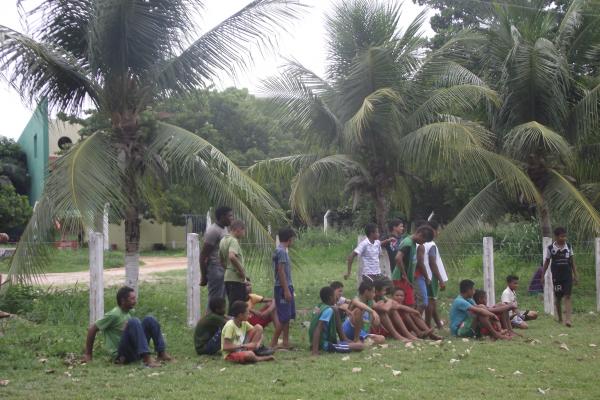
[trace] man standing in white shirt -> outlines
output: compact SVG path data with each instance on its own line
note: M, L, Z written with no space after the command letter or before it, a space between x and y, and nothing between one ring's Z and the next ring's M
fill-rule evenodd
M505 304L513 304L518 305L516 290L518 289L519 279L516 275L510 275L506 278L507 284L507 288L503 292L501 298L501 302ZM537 319L537 312L529 310L522 311L518 310L510 311L511 324L514 328L527 329L528 325L525 321Z
M347 272L344 276L344 279L348 279L351 274L353 261L356 256L360 256L363 263L362 277L361 281L367 280L373 282L376 280L387 279L381 272L379 257L380 259L381 248L394 239L390 238L383 241L379 240L380 234L377 225L373 223L370 223L365 226L365 232L366 238L358 244L358 245L348 257L347 262L348 267Z

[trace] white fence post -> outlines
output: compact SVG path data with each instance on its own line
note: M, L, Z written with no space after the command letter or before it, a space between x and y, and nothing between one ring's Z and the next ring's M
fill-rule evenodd
M94 323L104 315L104 295L103 272L103 237L102 233L92 232L88 238L89 254L90 279L89 300L89 314L90 324Z
M487 305L490 306L494 305L496 303L495 298L495 285L494 262L494 252L493 237L483 237L483 274L484 280L483 284L487 297Z
M328 226L328 220L330 213L331 215L331 210L327 210L325 214L324 213L323 222L323 230L325 234L327 234Z
M600 312L600 238L596 238L595 241L595 260L596 282L596 294L597 308L597 312Z
M553 285L551 268L549 267L544 277L544 312L553 316L555 315L554 294L554 290ZM542 262L543 264L549 255L547 249L552 243L552 239L548 237L543 237L543 257Z
M275 244L276 248L279 247L280 243L279 235L276 235L275 238Z
M189 327L193 327L200 317L200 286L199 251L199 241L198 234L192 233L187 234L187 323Z

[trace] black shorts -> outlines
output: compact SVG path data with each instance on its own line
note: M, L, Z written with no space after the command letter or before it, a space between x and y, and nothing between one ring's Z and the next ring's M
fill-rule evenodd
M571 295L572 287L572 280L564 280L562 281L553 281L554 293L557 298L561 298L566 295Z
M246 284L241 282L227 281L225 283L225 287L229 304L229 308L236 301L246 301L248 297Z
M370 274L366 275L362 275L362 277L361 281L367 281L373 283L376 281L383 280L388 280L390 279L386 276L382 274Z

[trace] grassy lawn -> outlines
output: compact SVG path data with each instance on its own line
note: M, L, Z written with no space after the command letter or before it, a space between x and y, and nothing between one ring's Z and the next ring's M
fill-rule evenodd
M343 355L324 355L318 358L309 355L306 328L302 324L310 318L302 311L292 326L292 341L298 346L296 351L276 354L277 361L250 366L230 365L219 358L197 357L193 349L192 331L185 326L185 272L162 273L160 283L141 285L137 315L154 314L162 324L169 348L177 362L152 371L138 365L116 366L110 364L98 339L93 363L86 365L70 364L71 357L80 355L84 345L87 323L87 291L76 289L51 292L25 290L0 299L0 309L21 310L18 317L0 322L0 379L10 379L9 385L0 388L0 398L23 399L70 398L135 398L158 399L203 398L230 399L353 399L367 396L379 399L441 399L521 398L584 399L597 398L597 375L600 368L600 348L589 344L600 345L600 317L593 310L593 272L584 269L582 284L574 289L575 311L574 328L561 327L546 316L533 323L525 338L510 342L466 341L449 337L440 347L425 342L410 349L391 341L388 348L374 348L364 352L352 354L345 361ZM317 304L319 288L333 279L340 279L345 269L344 257L356 239L349 237L318 246L307 240L298 250L304 260L303 267L294 271L298 309L306 310ZM481 284L480 261L471 256L450 268L451 280L448 291L443 294L442 314L446 317L459 280L468 277ZM517 271L527 281L536 265L512 260L497 263L497 293L503 289L501 277ZM252 274L255 291L268 295L272 291L267 272L255 270ZM520 298L522 308L542 309L540 297L526 295L526 281L522 283ZM115 288L106 291L106 309L113 307ZM348 282L346 292L350 295L352 283ZM273 329L267 328L266 335L270 338ZM395 377L391 370L402 371ZM568 351L560 348L562 343L566 344ZM360 372L352 372L352 368L361 368Z

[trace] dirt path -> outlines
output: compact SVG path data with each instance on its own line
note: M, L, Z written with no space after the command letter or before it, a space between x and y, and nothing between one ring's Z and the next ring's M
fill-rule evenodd
M140 267L139 276L139 281L154 282L157 278L155 274L165 272L187 269L187 261L186 257L142 257L139 259L146 264ZM67 286L77 284L88 285L90 277L89 271L80 271L82 272L60 273L49 273L39 279L38 284L45 286ZM104 269L104 286L106 287L123 283L125 278L125 268Z

